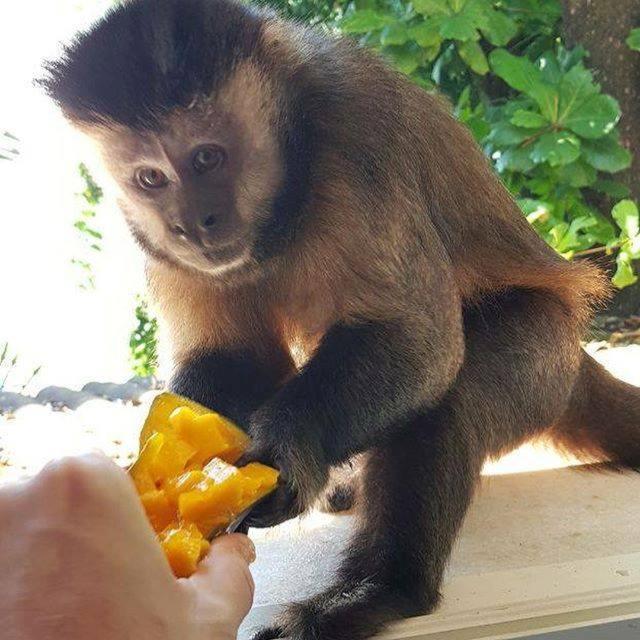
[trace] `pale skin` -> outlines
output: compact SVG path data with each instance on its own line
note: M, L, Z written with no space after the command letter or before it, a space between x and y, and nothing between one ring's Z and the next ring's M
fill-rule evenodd
M33 479L0 488L0 616L3 640L71 640L91 638L97 640L234 640L239 626L251 607L254 585L248 566L255 558L254 546L246 536L234 534L217 539L196 573L189 579L175 580L146 519L132 484L126 474L104 456L92 454L53 462Z

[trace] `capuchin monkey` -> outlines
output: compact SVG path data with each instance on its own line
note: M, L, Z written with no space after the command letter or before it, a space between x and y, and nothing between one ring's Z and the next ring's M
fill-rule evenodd
M357 456L363 459L356 508L359 522L332 587L308 600L289 606L276 625L258 632L258 639L359 640L379 631L389 620L432 611L437 604L444 568L485 462L539 435L588 460L606 460L615 467L640 467L640 390L614 379L579 347L593 304L606 297L605 278L587 262L565 262L535 234L463 125L455 121L441 99L418 88L374 54L345 39L329 37L232 0L130 0L119 5L69 45L41 82L70 121L96 142L120 190L121 208L135 238L146 254L149 287L171 338L175 369L170 389L218 410L246 427L254 442L244 461L259 460L280 468L285 483L249 516L250 526L270 526L302 513L325 491L330 471Z

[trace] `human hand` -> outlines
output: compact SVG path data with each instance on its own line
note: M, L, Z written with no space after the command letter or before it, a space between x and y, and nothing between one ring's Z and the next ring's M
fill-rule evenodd
M254 560L254 549L249 539L239 533L217 539L195 574L187 579L175 580L147 520L133 486L127 474L103 456L92 454L53 462L33 479L0 488L0 611L4 640L92 638L98 640L134 638L141 640L231 640L236 637L238 626L251 607L254 585L247 565Z

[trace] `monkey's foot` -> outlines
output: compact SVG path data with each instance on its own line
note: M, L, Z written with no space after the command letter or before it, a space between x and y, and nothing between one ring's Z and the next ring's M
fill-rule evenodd
M273 640L281 638L289 638L293 640L363 640L380 631L387 623L400 618L423 614L433 609L437 602L437 597L427 606L420 596L415 600L394 592L391 587L369 581L363 581L350 587L336 586L306 601L289 605L279 617L273 625L261 629L254 635L252 640Z

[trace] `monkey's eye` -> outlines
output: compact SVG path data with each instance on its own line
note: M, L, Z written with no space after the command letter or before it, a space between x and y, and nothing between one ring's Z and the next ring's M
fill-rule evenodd
M149 167L144 167L136 170L135 177L136 181L140 187L146 190L150 190L162 188L168 184L168 178L163 172L157 169Z
M222 165L225 159L225 151L219 147L212 145L208 145L199 148L193 155L192 164L195 171L200 174L217 169Z

